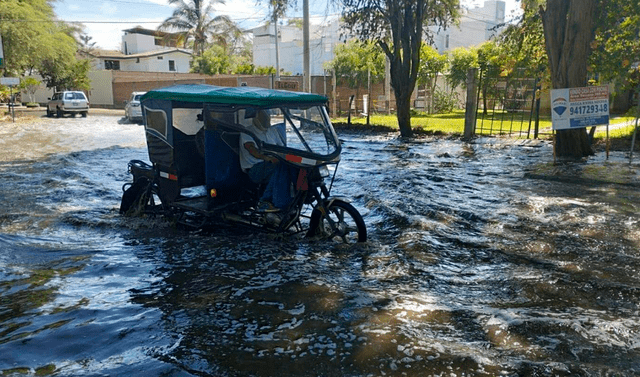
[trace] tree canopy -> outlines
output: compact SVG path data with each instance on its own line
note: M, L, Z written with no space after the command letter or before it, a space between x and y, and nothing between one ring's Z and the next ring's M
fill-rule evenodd
M225 0L168 0L169 4L177 6L172 15L172 16L166 19L158 28L160 30L183 33L185 41L193 40L193 50L196 55L202 55L206 49L210 40L228 30L234 23L226 16L220 15L212 17L214 10L214 5L219 4L224 4Z
M391 85L394 89L399 127L402 136L410 138L413 134L410 115L411 95L416 85L420 62L420 52L424 35L428 37L433 33L425 26L438 26L445 27L449 25L458 17L459 7L459 0L417 0L413 1L397 0L341 0L344 7L343 14L343 19L350 32L361 40L375 42L380 46L390 62Z
M598 5L595 24L596 24L593 41L591 45L592 49L590 60L591 72L597 72L603 82L614 81L622 85L624 89L636 87L639 83L638 78L640 55L640 2L633 0L612 0L610 1L601 1Z
M204 51L201 55L194 58L192 64L191 72L212 75L229 73L231 66L231 62L229 57L221 46L215 45Z
M436 90L438 75L443 73L449 68L449 59L447 54L441 54L433 47L425 44L421 47L420 56L420 66L417 81L418 85L425 85L429 90L429 97L428 108L429 112L433 112L433 101Z
M34 0L30 1L0 1L0 12L4 20L0 24L0 32L3 39L4 53L6 62L5 67L5 75L20 76L40 69L43 61L51 60L75 61L76 42L71 35L71 28L62 22L55 21L55 16L49 2L45 0Z
M3 75L20 77L36 73L41 74L48 87L60 89L89 89L88 71L90 67L89 60L77 59L76 55L79 42L74 38L81 30L79 26L65 23L55 19L55 15L49 1L45 0L32 0L28 1L0 1L0 12L4 20L0 24L0 32L3 38L3 44L6 63Z
M369 77L374 81L378 81L384 77L385 57L380 48L376 44L357 41L359 40L351 40L346 43L336 46L334 53L334 59L326 64L326 68L334 71L337 78L350 88L357 88L366 86Z

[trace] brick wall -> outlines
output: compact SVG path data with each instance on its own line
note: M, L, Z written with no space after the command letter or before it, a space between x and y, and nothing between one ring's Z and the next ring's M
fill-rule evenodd
M137 91L147 91L158 88L180 84L205 84L221 86L235 87L244 84L255 87L272 88L274 84L275 78L271 76L218 75L212 76L188 73L137 72L121 71L111 71L112 75L113 104L96 105L95 107L115 108L122 109L129 98L131 93ZM336 109L339 114L348 111L349 96L356 95L355 106L359 113L363 111L363 95L367 94L366 88L358 90L340 86L336 88ZM311 86L313 92L327 96L330 100L329 109L332 110L333 92L333 77L313 76ZM374 83L372 87L372 105L375 106L379 97L384 95L384 83ZM302 76L282 76L281 81L297 81L298 88L302 88L303 80ZM394 99L392 91L392 104Z

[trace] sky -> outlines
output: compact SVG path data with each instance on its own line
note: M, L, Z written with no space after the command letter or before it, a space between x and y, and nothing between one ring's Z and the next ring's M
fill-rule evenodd
M123 30L141 26L148 29L156 29L160 23L172 15L174 8L165 0L59 0L53 3L54 10L58 19L69 22L79 22L83 24L85 33L91 37L97 48L113 50L120 50ZM268 8L265 1L249 0L233 0L214 6L215 15L227 15L242 28L249 29L262 24L267 20ZM310 0L310 22L320 24L340 13L334 9L327 9L326 0ZM517 9L519 1L515 0L505 0L507 20L513 10ZM483 0L461 0L461 4L468 7L482 6ZM292 11L290 16L301 16L302 1L298 1L300 9Z

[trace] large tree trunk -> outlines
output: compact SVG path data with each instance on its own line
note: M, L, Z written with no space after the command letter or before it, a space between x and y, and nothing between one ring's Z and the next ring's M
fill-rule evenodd
M391 85L394 90L396 100L397 116L401 137L413 137L413 132L411 126L411 116L410 112L411 108L411 98L415 84L415 80L411 80L409 72L408 73L409 67L401 62L391 62Z
M587 86L587 67L591 43L593 39L593 23L598 0L547 0L545 9L541 8L540 12L542 17L547 51L551 75L551 85L555 89ZM568 130L559 130L556 134L556 153L558 157L582 158L593 153L585 128Z
M397 16L389 18L391 33L391 44L384 40L379 40L378 43L389 59L390 65L391 86L393 87L396 98L397 115L401 137L412 137L410 109L411 105L411 97L416 85L420 60L420 49L422 42L423 25L425 18L425 0L414 0L406 2L389 2L388 5L395 5L386 11Z
M397 115L398 124L399 124L400 133L402 137L413 137L413 132L411 126L411 93L407 93L406 91L401 91L395 90L396 99Z

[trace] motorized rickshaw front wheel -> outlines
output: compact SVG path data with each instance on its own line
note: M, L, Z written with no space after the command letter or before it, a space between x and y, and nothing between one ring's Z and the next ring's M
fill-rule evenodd
M343 200L335 199L328 204L327 208L327 212L324 216L319 209L314 209L311 215L310 223L310 227L307 235L311 237L319 237L325 239L332 239L347 244L351 244L359 242L365 242L367 239L366 227L363 218L356 208Z

